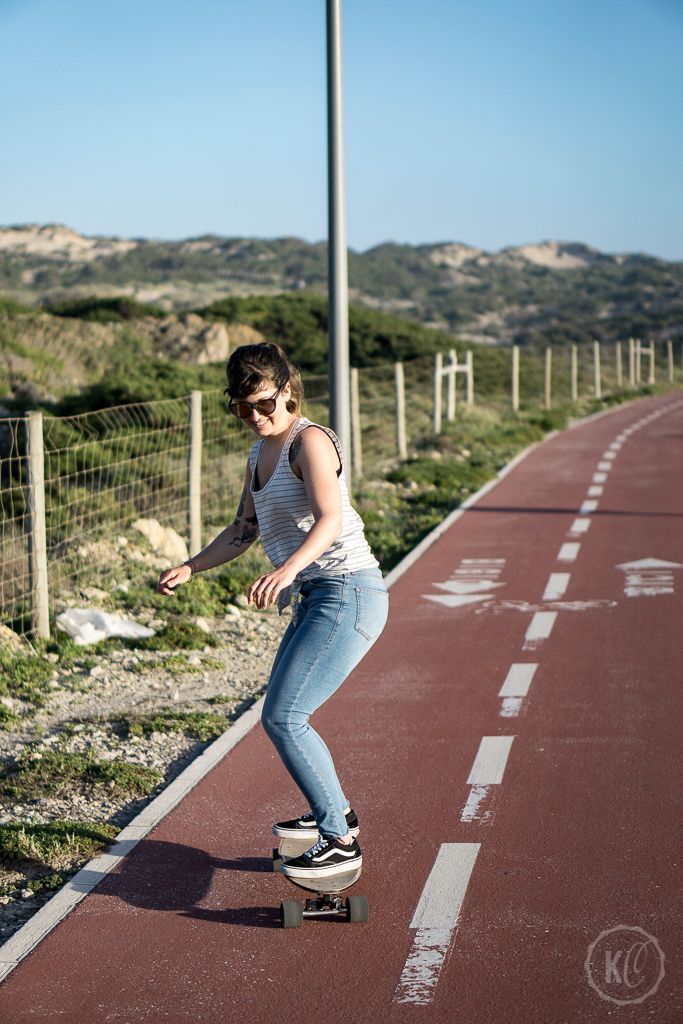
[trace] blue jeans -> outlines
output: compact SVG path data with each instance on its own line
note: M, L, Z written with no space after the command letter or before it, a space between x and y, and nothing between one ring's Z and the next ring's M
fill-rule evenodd
M261 716L263 727L275 746L285 766L307 800L320 832L340 837L348 832L343 808L349 805L338 779L330 752L320 736L309 723L309 716L337 690L382 633L388 614L388 593L379 567L335 575L319 576L302 584L299 600L274 659Z

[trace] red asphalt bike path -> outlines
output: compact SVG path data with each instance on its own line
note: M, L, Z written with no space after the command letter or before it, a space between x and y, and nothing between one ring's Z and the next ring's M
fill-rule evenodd
M624 563L652 557L683 565L683 396L680 391L628 404L558 434L536 447L446 530L390 588L390 618L381 638L343 686L311 719L331 749L347 796L360 816L363 875L350 892L368 895L371 919L358 925L334 918L308 919L299 930L279 928L279 901L305 895L271 870L272 822L303 811L305 804L259 724L251 730L71 913L0 983L0 1020L5 1024L50 1019L87 1024L140 1022L295 1021L323 1013L353 1021L503 1022L509 1024L645 1020L668 1024L683 1020L680 951L680 658L682 569L672 569L674 593L626 597ZM479 844L457 919L442 954L416 960L413 916L443 845ZM595 957L591 985L585 961L600 934L619 925L642 929L655 939L664 958L664 977L653 974L652 942L628 979L618 955L608 980ZM446 593L435 584L453 579L465 559L500 559L499 586L484 600L454 608L423 596ZM513 737L500 782L487 787L477 814L461 820L472 788L467 782L483 737ZM662 414L627 437L613 460L595 511L578 516L603 454L621 431L659 409ZM512 664L538 664L516 715L502 717L500 689ZM558 612L550 636L525 649L527 631L537 611ZM569 573L566 593L556 601L542 599L551 573ZM581 544L574 561L557 559L566 542ZM591 520L586 533L570 535L577 517ZM433 898L448 908L456 897L444 888Z

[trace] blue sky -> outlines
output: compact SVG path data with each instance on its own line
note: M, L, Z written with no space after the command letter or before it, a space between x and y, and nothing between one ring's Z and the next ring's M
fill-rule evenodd
M384 241L416 243L454 240L491 250L549 239L586 242L608 252L638 251L683 260L683 2L679 0L420 0L343 0L347 226L349 246L361 251ZM298 236L313 241L326 237L325 0L119 0L112 4L83 0L0 0L0 109L4 157L0 163L0 224L60 222L83 233L173 239L211 232L231 236Z

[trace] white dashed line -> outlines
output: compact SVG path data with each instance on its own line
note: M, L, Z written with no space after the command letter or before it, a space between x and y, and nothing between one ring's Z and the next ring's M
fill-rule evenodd
M480 847L480 843L449 843L440 845L437 857L423 890L409 927L417 929L411 948L393 997L395 1003L427 1004L432 1001L442 965L446 956Z
M593 485L589 487L587 493L589 497L596 497L602 495L603 491L603 487L599 485Z
M570 577L570 573L554 573L550 575L543 597L543 601L548 601L559 600L564 595L567 588Z
M579 512L580 515L585 515L590 513L596 510L598 506L597 500L592 499L588 499L583 501L580 507Z
M499 713L500 717L516 717L527 694L534 674L538 666L537 663L514 663L510 667L506 678L500 690L498 695L502 700L501 708Z
M601 457L602 459L609 460L615 460L617 453L612 451L605 451Z
M607 472L595 472L592 479L594 484L604 484L607 478Z
M476 784L481 785L499 784L502 780L507 759L514 736L486 736L481 739L479 748L467 780L468 785Z
M559 561L574 561L576 558L580 549L580 543L576 542L563 543L558 554L557 559Z
M584 533L589 529L591 521L589 518L576 518L574 521L568 532L573 535Z
M549 636L552 631L558 612L536 612L533 617L525 635L525 639L523 645L523 650L533 649Z
M531 683L536 670L538 667L538 663L513 663L510 668L498 695L500 697L523 697L527 695Z
M469 776L466 783L472 787L460 816L460 822L485 821L490 817L490 813L484 810L483 805L491 788L501 783L514 736L491 736L483 737Z
M597 467L597 469L602 471L607 472L612 468L613 464L612 462L607 462L599 461Z

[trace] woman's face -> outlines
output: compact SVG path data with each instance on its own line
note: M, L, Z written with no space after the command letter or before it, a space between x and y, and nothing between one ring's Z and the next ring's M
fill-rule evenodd
M268 399L275 398L276 404L275 409L269 414L252 407L250 415L243 420L253 431L258 436L265 436L278 433L289 425L293 415L287 411L286 404L291 395L291 387L288 381L277 395L278 388L276 383L265 381L259 389L248 395L240 396L241 400L252 404Z

